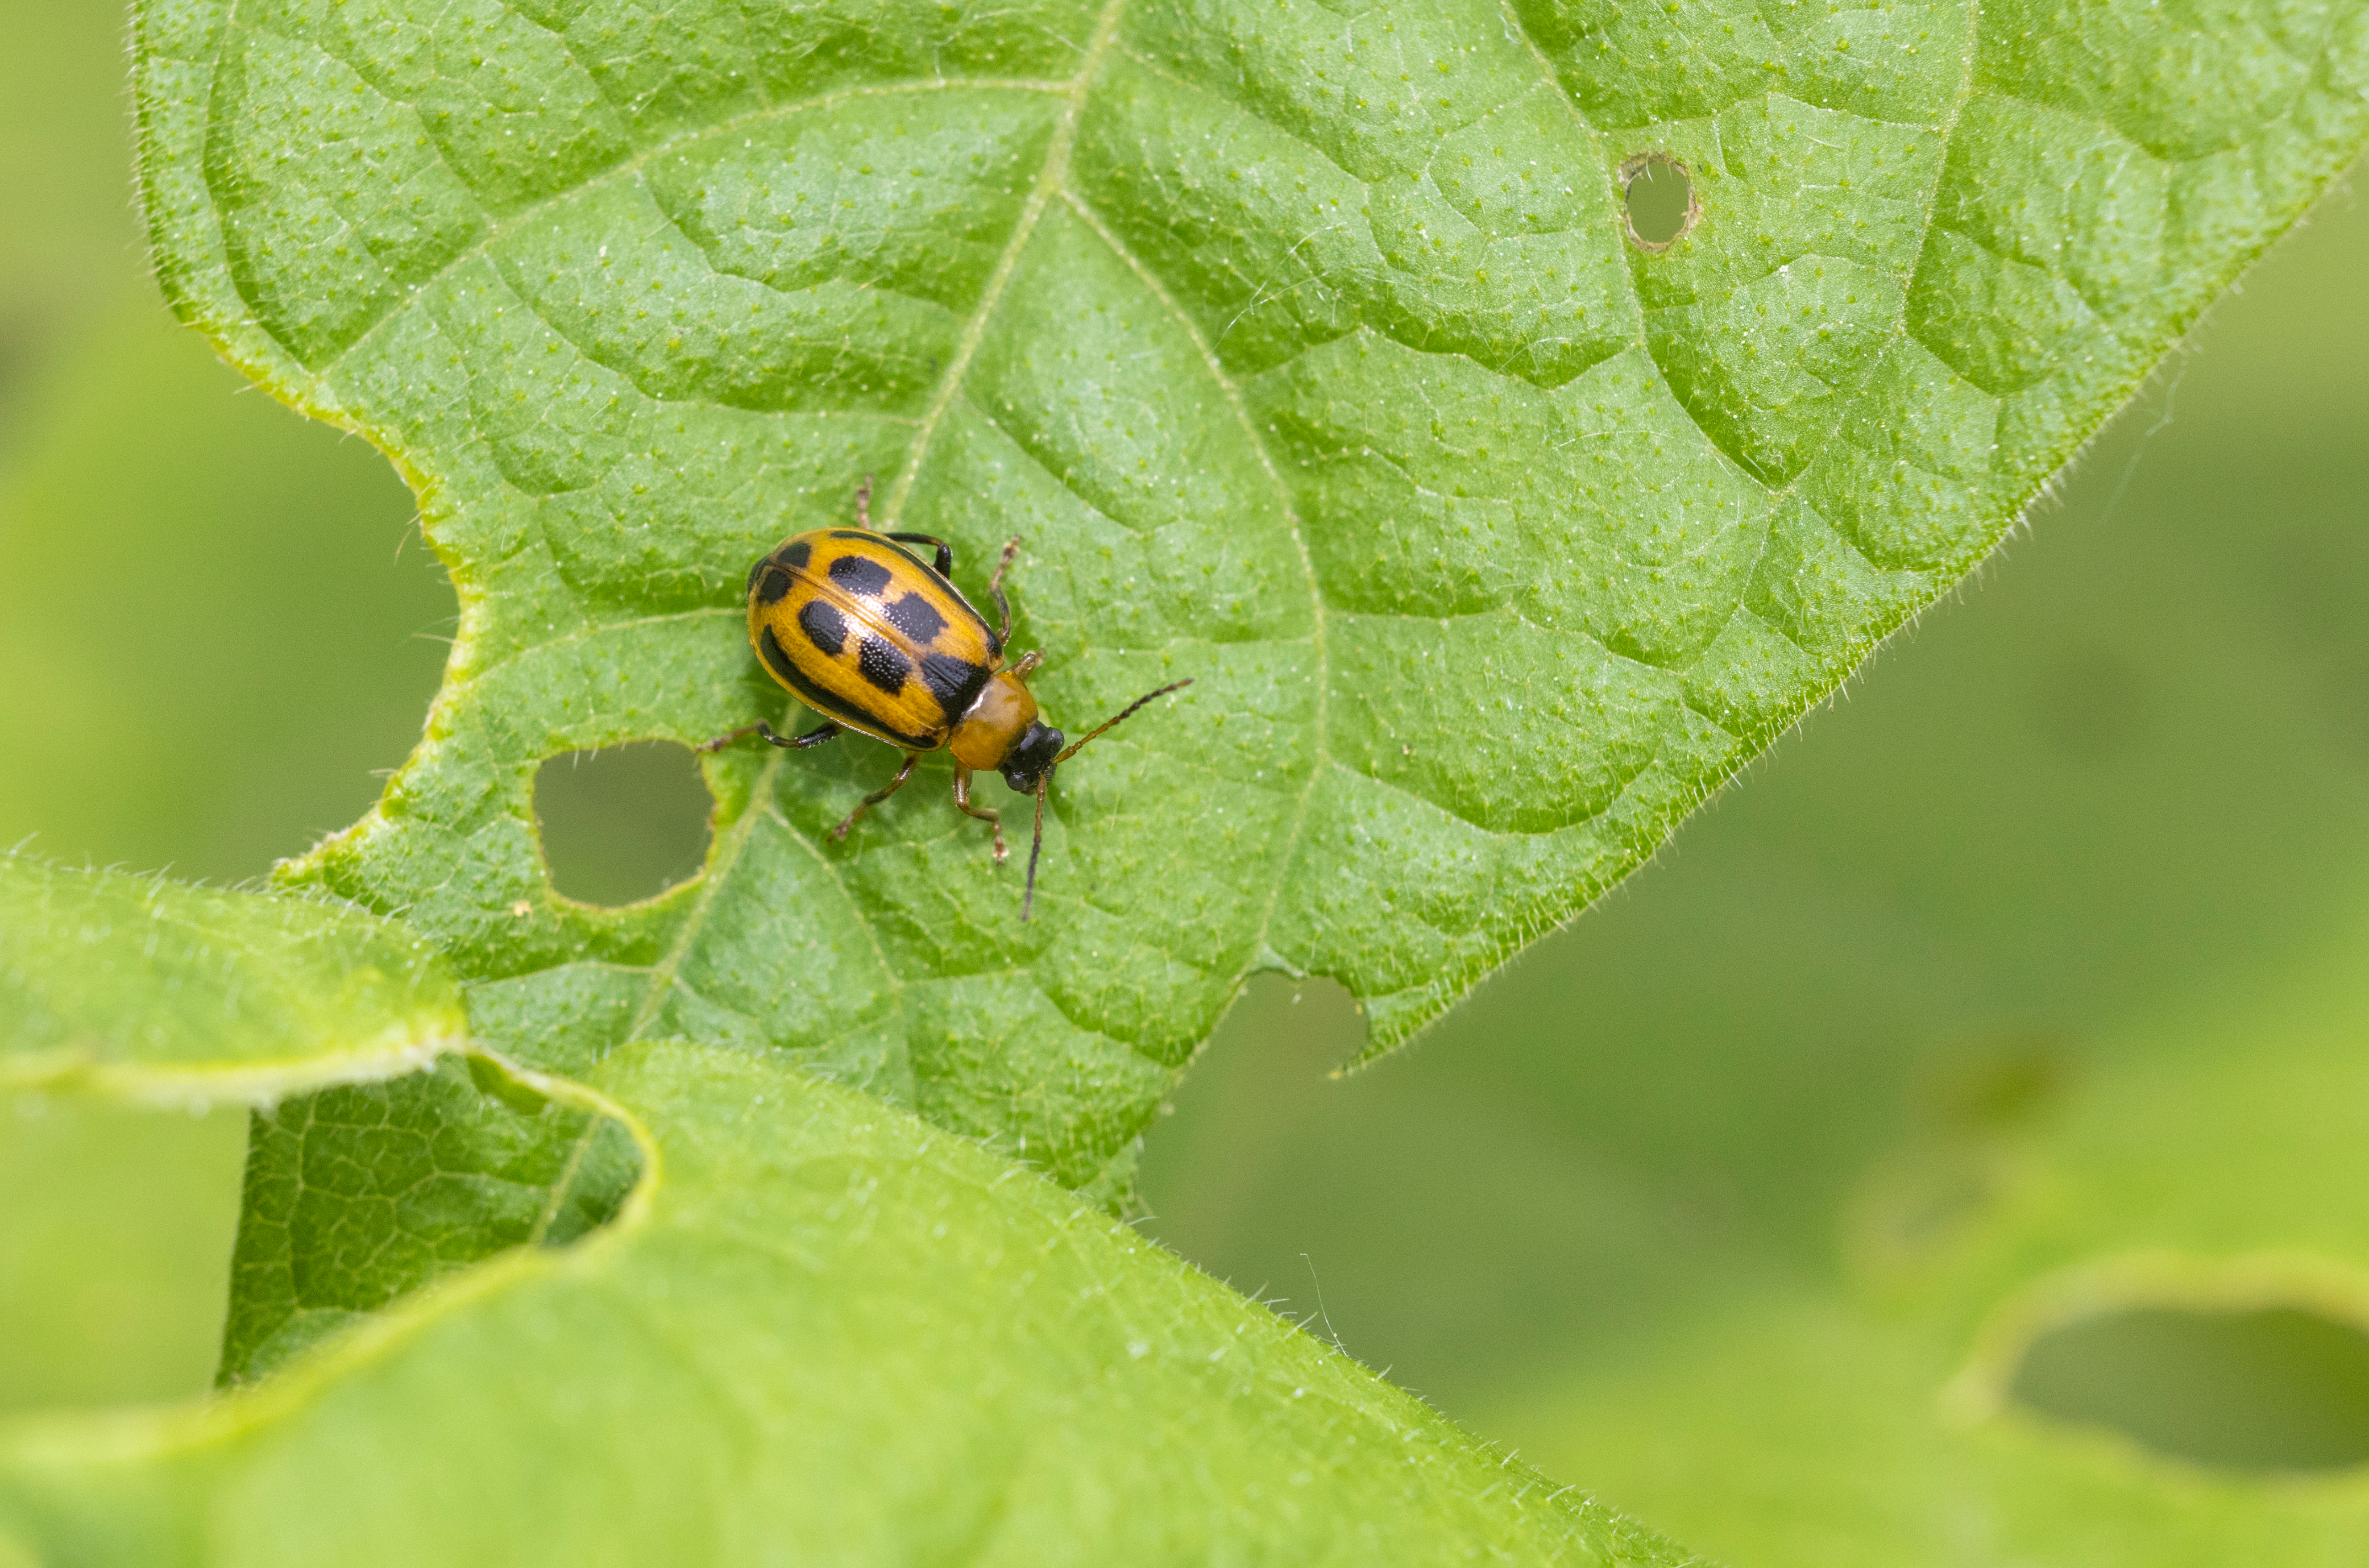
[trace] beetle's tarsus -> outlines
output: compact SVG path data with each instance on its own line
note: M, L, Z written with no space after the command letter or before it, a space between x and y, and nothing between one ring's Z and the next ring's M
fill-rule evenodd
M755 724L742 727L726 734L695 745L692 749L695 753L704 754L715 752L731 744L750 735L765 730L766 727L761 720Z

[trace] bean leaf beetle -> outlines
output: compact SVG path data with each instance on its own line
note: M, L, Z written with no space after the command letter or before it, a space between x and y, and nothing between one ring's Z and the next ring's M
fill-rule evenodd
M903 764L887 784L865 795L830 832L843 840L867 808L887 799L909 781L923 753L947 749L955 758L954 800L960 812L990 823L997 864L1007 855L999 813L971 798L972 772L996 770L1013 790L1035 796L1035 826L1021 919L1030 918L1047 800L1055 770L1086 745L1154 700L1193 683L1189 677L1148 692L1074 741L1043 721L1025 681L1043 661L1038 651L1004 662L1013 615L1002 584L1022 542L1010 540L988 585L1001 624L993 629L952 583L953 549L934 535L874 532L869 521L870 476L856 492L856 527L814 530L793 536L754 564L746 589L749 636L761 662L775 681L826 721L805 733L783 737L761 720L699 746L709 752L753 734L780 748L808 750L852 729L904 750ZM930 545L935 560L926 565L900 545Z

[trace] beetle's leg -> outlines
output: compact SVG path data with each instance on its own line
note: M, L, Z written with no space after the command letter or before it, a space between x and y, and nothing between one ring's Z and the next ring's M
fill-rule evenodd
M695 746L694 751L704 753L715 751L752 734L758 735L774 746L805 750L833 739L844 727L837 721L827 721L814 729L794 737L784 737L774 732L767 723L761 720Z
M934 568L941 577L949 577L953 569L954 558L950 545L935 536L913 532L892 532L884 536L896 542L925 544L934 546L936 551Z
M834 840L843 840L866 809L888 798L906 784L916 769L920 756L920 752L908 752L898 774L885 786L868 795L831 830L830 835Z
M696 745L692 750L698 753L713 753L750 735L757 733L761 725L761 723L744 726L726 734Z
M872 489L873 476L867 473L858 486L855 496L855 505L858 528L869 532L871 528L868 514L869 500Z
M833 739L842 731L843 726L837 720L827 720L814 729L786 738L775 732L761 720L754 727L762 738L776 747L802 750L813 748Z
M995 809L976 806L972 803L970 791L972 770L957 766L956 771L954 788L955 801L959 810L970 817L989 822L993 831L992 860L999 865L1006 860L1007 850L1000 821L1000 815Z
M999 641L1008 642L1012 626L1012 612L1002 587L1002 578L1016 555L1022 542L1019 536L1015 536L1006 544L990 583L990 592L999 609L1001 622Z
M1023 657L1012 669L1011 673L1024 681L1040 666L1044 657L1041 650L1034 650Z

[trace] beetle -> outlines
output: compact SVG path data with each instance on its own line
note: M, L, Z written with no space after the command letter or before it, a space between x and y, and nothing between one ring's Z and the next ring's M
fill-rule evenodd
M887 784L865 795L830 832L842 841L868 808L887 799L907 783L925 752L947 749L955 758L954 800L957 809L991 826L995 864L1008 855L999 813L972 800L973 771L997 771L1013 790L1036 796L1036 819L1021 919L1030 918L1048 787L1058 766L1155 699L1192 684L1190 677L1147 692L1073 742L1042 720L1026 680L1043 662L1040 651L1004 662L1013 615L1002 584L1022 541L1010 540L988 585L1001 624L993 629L950 581L955 557L948 543L929 534L874 532L869 520L870 476L856 490L856 526L797 533L758 560L749 574L746 593L749 639L768 673L826 722L803 733L784 737L761 719L697 747L710 752L753 734L780 748L809 750L852 729L904 750L903 764ZM900 545L932 546L935 560L926 565Z

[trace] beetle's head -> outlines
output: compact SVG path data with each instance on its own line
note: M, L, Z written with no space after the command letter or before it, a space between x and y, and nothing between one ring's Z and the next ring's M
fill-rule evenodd
M1034 720L1007 753L999 769L1010 788L1023 794L1033 794L1065 747L1066 738L1062 731Z

